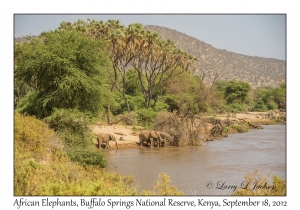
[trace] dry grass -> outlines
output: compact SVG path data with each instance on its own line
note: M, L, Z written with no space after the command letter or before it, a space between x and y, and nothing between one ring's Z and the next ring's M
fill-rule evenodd
M233 195L242 196L285 196L286 194L286 181L280 178L276 175L273 176L273 182L270 182L268 178L256 170L256 171L253 172L246 175L245 176L245 181L243 184L242 188L238 189Z

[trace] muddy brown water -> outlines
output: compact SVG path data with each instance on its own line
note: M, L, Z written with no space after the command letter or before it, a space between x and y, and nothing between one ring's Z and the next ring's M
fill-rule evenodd
M170 185L174 185L186 195L230 195L239 187L245 184L245 174L258 170L272 180L272 175L277 174L280 178L286 179L286 129L285 125L265 125L263 130L251 130L245 133L230 134L228 138L220 140L213 141L201 146L172 147L156 148L139 148L119 150L111 150L107 152L109 165L108 170L122 173L124 175L129 175L133 174L135 178L134 186L139 186L139 190L152 190L158 178L159 173L164 172L170 177L171 181Z

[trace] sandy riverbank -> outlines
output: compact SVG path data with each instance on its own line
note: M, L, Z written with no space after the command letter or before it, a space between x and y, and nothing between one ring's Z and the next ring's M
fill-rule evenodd
M133 126L126 126L121 124L115 125L99 125L95 124L91 130L96 134L102 133L111 134L116 137L118 143L119 149L139 148L139 135L138 137L139 131L134 130ZM272 111L270 112L250 112L246 113L228 114L224 114L213 116L217 119L223 120L227 119L232 120L239 120L243 119L251 123L263 125L270 124L271 120L271 117L277 117L281 115L285 117L285 112L284 114L277 112ZM110 141L110 146L115 150L115 143ZM143 128L138 126L139 130L143 130ZM96 139L94 139L94 143L97 144ZM213 117L211 116L205 116L208 117Z
M96 125L95 124L92 131L96 134L102 133L111 134L115 136L117 140L119 149L136 148L140 147L139 146L138 144L139 142L139 135L138 137L139 132L135 132L132 126L116 125L107 126L103 125L102 126ZM114 142L110 142L110 146L113 148L115 148L115 144ZM95 144L97 144L96 140L94 140Z

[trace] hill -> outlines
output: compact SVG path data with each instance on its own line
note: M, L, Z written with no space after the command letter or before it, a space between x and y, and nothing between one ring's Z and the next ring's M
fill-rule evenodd
M169 39L173 41L176 46L197 57L198 61L196 63L196 71L193 73L202 77L205 72L205 76L204 80L210 85L217 73L218 79L225 80L230 80L234 79L249 82L252 87L257 88L255 87L265 86L276 87L281 83L285 81L286 73L286 62L283 60L253 56L249 56L235 53L220 49L217 49L195 38L174 30L164 27L150 25L146 25L144 28L149 31L156 32L164 39Z
M193 37L169 28L151 25L146 25L143 29L156 32L164 39L169 39L173 41L176 46L197 57L198 61L196 63L196 70L194 74L201 76L205 75L204 80L209 84L211 84L217 74L217 79L224 80L230 80L234 79L249 82L252 87L255 88L262 86L276 87L280 84L285 81L286 75L286 61L272 58L266 58L254 56L249 56L236 53L225 50L215 48L208 44ZM15 41L20 42L25 42L25 37L20 38L15 38Z

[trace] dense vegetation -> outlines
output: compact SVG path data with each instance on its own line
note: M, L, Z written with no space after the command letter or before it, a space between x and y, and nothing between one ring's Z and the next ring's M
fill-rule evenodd
M195 57L176 47L170 40L164 41L157 34L143 30L142 24L132 24L127 27L121 25L118 21L110 20L105 23L101 21L79 21L72 24L63 22L57 30L42 33L39 37L29 37L25 43L15 43L14 59L15 63L14 80L15 132L15 195L28 195L49 194L54 195L137 194L137 190L129 187L132 182L131 178L123 178L117 174L108 174L99 169L105 167L107 163L104 155L96 149L92 140L94 137L88 125L96 120L106 120L109 125L120 120L129 125L139 125L150 127L159 113L168 111L180 113L183 117L187 114L198 115L204 113L235 112L244 111L263 111L275 109L285 109L286 85L284 84L277 88L264 87L256 90L251 89L250 84L240 81L214 81L212 85L204 83L203 78L190 74L194 69ZM161 175L162 182L158 186L164 185L164 190L157 192L143 192L147 194L182 194L174 188L168 188L168 179L166 175ZM115 188L109 188L116 181Z

